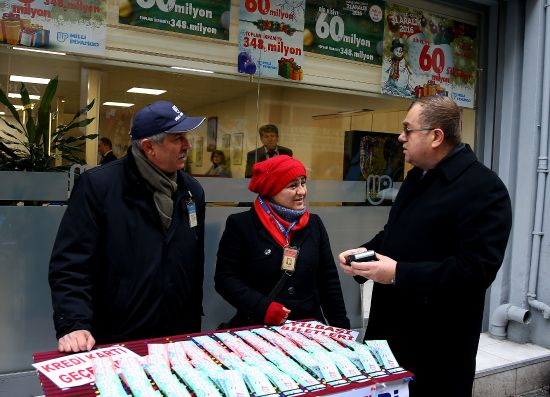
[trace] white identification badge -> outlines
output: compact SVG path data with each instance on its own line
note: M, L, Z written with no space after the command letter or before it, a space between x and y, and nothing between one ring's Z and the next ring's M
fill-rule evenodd
M191 228L196 227L198 223L197 220L196 208L195 203L191 200L186 203L187 207L189 220L189 224Z
M294 272L296 264L298 253L298 248L294 247L286 246L288 247L284 247L283 259L282 262L281 269L285 271L292 272Z

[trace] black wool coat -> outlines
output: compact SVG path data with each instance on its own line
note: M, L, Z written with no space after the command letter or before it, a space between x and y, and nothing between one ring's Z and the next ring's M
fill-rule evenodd
M264 146L258 148L248 152L247 155L247 161L245 171L245 178L251 178L253 171L253 167L256 162L261 162L267 159L266 150ZM289 148L281 146L277 146L277 150L279 155L284 155L293 156L293 151Z
M470 396L475 369L475 360L482 323L485 292L495 278L503 259L511 227L511 203L506 187L496 174L477 161L468 145L446 157L423 177L421 169L415 168L409 172L399 192L384 230L363 246L397 260L395 285L382 285L375 282L366 339L387 339L400 364L417 375L416 381L411 384L411 396L420 395Z
M138 171L131 150L124 158L83 173L73 191L70 201L59 228L51 257L49 275L54 313L54 322L58 338L72 331L83 329L91 331L97 343L109 343L195 332L201 331L202 289L204 269L204 228L205 206L203 189L195 179L182 172L177 175L178 190L173 194L174 212L171 227L165 233L151 194ZM192 196L196 206L198 227L190 228L186 202Z
M116 160L117 158L112 151L110 151L104 155L101 159L100 161L100 165L103 165L111 162Z
M268 296L283 274L281 267L283 249L271 236L262 224L253 208L248 211L229 216L219 246L215 276L215 287L221 296L238 310L236 321L232 326L249 325L245 319L250 319L250 323L262 324L270 302ZM311 214L308 225L292 235L290 245L300 248L294 274L288 280L274 300L291 310L289 319L293 320L313 318L337 327L349 328L350 324L347 317L338 274L330 246L328 235L321 220L317 215Z

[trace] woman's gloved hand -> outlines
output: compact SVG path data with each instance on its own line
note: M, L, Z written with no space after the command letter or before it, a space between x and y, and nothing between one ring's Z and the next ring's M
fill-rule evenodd
M283 324L286 320L290 311L290 310L285 307L281 304L276 302L272 302L269 306L266 312L264 319L264 323L267 325L278 325Z

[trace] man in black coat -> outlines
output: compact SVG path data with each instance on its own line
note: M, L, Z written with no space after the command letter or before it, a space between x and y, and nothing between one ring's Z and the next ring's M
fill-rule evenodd
M131 130L132 146L124 158L83 173L73 191L69 205L61 222L51 257L49 275L56 333L59 340L58 347L61 352L75 352L89 350L97 343L104 344L201 331L202 289L204 269L204 230L205 202L203 189L195 179L182 172L190 145L185 134L200 125L205 118L187 117L171 102L159 101L145 107L135 115Z
M291 149L278 145L279 135L277 126L273 124L267 124L260 127L259 130L260 139L263 145L262 146L247 153L247 160L245 172L245 178L249 178L252 176L253 166L255 163L260 162L277 155L287 155L292 157L293 153Z
M105 137L103 137L99 139L98 148L98 152L99 152L101 156L100 165L103 165L113 161L117 159L117 158L112 151L112 143L110 139Z
M471 396L474 375L476 354L481 330L486 289L491 285L502 263L511 227L511 205L508 191L496 174L478 161L469 146L461 143L460 132L460 110L452 100L446 97L423 97L412 104L403 123L403 130L399 137L406 160L415 166L408 174L397 196L384 229L360 248L342 252L339 256L340 266L360 283L368 279L375 280L366 339L387 339L401 366L413 372L416 379L410 383L410 396ZM368 249L376 251L378 261L344 264L347 255Z

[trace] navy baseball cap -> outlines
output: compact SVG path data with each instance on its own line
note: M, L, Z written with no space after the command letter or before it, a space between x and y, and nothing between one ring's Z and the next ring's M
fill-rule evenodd
M161 133L178 133L191 131L203 123L206 117L193 117L187 116L176 107L173 103L166 101L157 101L139 110L134 117L130 133L131 139L143 139Z

